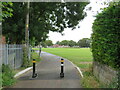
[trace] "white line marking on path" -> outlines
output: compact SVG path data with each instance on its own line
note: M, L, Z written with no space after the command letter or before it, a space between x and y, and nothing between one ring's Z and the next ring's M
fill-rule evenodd
M70 61L72 65L76 68L82 77L83 79L83 75L82 72L79 67L74 64Z

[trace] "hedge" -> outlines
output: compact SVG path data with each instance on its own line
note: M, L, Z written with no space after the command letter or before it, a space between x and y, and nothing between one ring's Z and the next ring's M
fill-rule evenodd
M120 65L120 53L119 55L120 51L120 2L112 4L111 3L109 7L104 9L102 12L97 15L92 27L93 31L92 38L92 46L91 44L93 55L94 61L97 61L103 64L106 64L116 69L119 69Z

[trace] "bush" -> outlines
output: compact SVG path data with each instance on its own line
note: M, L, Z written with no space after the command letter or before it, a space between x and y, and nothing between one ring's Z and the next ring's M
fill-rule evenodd
M93 25L92 29L93 27L92 42L92 48L93 56L94 60L104 64L106 64L114 68L119 69L120 65L120 56L119 52L120 48L120 12L119 14L120 10L120 2L116 3L111 3L109 7L104 9L102 13L101 13L96 16L96 20L94 21Z
M4 65L3 63L2 68L2 86L9 86L15 83L16 80L14 78L14 74L12 70L9 66L10 65Z

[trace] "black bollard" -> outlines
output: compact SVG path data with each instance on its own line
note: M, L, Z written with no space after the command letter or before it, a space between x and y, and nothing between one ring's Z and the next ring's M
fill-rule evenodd
M38 75L35 73L35 64L36 62L34 58L32 62L33 62L33 73L32 78L34 78Z
M63 78L64 76L64 59L61 59L61 70L60 77Z

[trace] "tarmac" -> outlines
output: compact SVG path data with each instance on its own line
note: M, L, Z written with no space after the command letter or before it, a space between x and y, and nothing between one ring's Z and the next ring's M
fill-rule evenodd
M62 78L60 78L61 66L61 61L60 63L61 57L48 53L44 52L41 52L41 56L40 54L42 60L38 63L37 62L36 69L37 76L36 78L32 78L32 70L29 71L23 74L18 77L18 82L10 88L82 88L80 84L81 77L78 71L71 62L66 59L64 59L64 77Z

